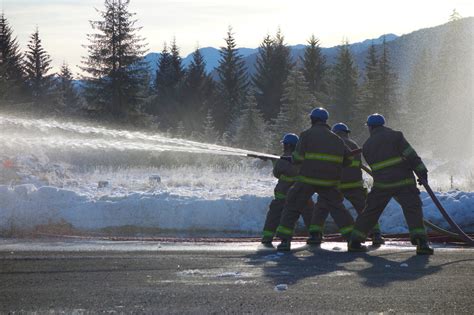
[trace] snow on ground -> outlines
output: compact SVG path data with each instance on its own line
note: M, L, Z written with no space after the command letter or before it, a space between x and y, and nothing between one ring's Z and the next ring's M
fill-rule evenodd
M0 235L13 235L18 232L32 231L39 226L66 224L76 231L87 232L105 231L103 229L133 227L158 233L164 231L170 235L189 233L200 236L231 234L246 235L258 235L263 225L268 205L271 201L275 180L271 175L270 165L242 164L230 169L188 167L170 168L155 168L97 169L93 171L79 171L65 164L51 163L33 156L20 156L12 161L13 166L4 163L1 175L3 183L0 187ZM456 222L467 231L474 232L474 193L454 190L436 194ZM386 233L403 233L407 231L402 211L396 202L392 200L381 218L382 229ZM426 192L421 192L425 217L441 227L449 228ZM101 188L97 187L99 181L103 182Z

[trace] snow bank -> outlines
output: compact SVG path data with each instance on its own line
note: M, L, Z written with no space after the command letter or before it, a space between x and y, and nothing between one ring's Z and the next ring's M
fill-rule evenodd
M51 224L57 222L67 222L77 229L87 231L94 231L111 227L131 226L181 231L202 231L204 237L207 231L222 232L242 232L252 235L259 234L264 222L265 216L271 197L265 197L250 193L236 197L207 198L177 195L169 192L154 193L138 192L116 197L112 196L105 196L97 198L80 194L70 190L47 186L37 187L27 184L13 187L0 186L0 232L7 233L12 230L25 230L32 229L39 225ZM455 221L467 231L474 232L474 192L451 191L437 194L441 201ZM402 211L396 202L392 201L385 211L381 219L382 230L386 233L403 233L407 231ZM423 192L424 213L426 218L443 227L448 227L427 194Z

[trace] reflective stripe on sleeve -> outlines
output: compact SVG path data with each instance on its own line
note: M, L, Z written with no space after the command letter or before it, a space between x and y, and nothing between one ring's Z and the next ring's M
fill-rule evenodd
M295 182L297 180L297 176L292 177L290 176L282 175L279 177L279 181L280 180L287 182Z
M319 186L330 187L337 186L341 183L340 182L339 180L330 180L320 179L303 176L298 176L298 181L304 183L312 185Z
M338 187L340 189L344 189L359 188L363 188L363 182L361 179L360 181L350 182L345 182L341 183Z
M387 183L375 182L374 183L373 187L384 189L394 188L399 187L410 185L414 185L415 183L415 179L413 178L409 178L400 181Z
M346 236L347 236L347 235L352 233L354 227L352 226L354 225L350 225L350 226L343 227L339 229L339 230L341 234L341 235Z
M305 153L305 160L314 160L330 162L338 163L342 163L343 161L343 156L334 155L322 153L312 153L309 152Z
M299 161L303 161L304 159L298 152L294 151L292 155L294 160Z
M375 163L370 165L370 167L372 170L373 171L377 171L388 167L402 163L403 161L402 157L394 157L389 159Z
M402 153L402 155L406 157L416 152L415 151L411 146L408 146Z
M359 160L353 160L350 165L349 167L360 168L361 164L361 161Z
M275 199L280 200L282 200L286 199L286 194L280 192L276 192L274 193Z

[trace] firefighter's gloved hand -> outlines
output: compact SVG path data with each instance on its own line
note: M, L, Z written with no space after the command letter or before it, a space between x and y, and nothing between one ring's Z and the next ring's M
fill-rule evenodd
M281 156L280 159L283 160L287 161L291 163L292 161L292 157L290 156Z
M424 173L420 173L416 174L418 175L418 180L417 178L418 183L421 187L422 184L422 181L425 181L423 182L428 183L428 173L426 172L422 172Z

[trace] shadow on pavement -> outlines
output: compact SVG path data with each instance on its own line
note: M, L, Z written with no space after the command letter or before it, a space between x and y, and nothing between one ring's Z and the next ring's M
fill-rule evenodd
M262 268L263 276L275 285L284 283L289 285L295 284L304 279L315 278L322 276L335 277L355 275L361 279L362 285L369 287L384 287L389 285L393 282L404 281L415 281L419 279L436 273L442 270L443 266L462 261L454 261L446 264L438 265L430 264L431 256L417 256L413 250L390 253L381 252L357 253L351 253L343 251L333 251L320 248L310 248L312 249L297 252L281 253L267 250L255 253L247 256L247 263ZM387 258L391 254L395 255L394 260ZM408 253L412 253L409 258L403 259Z

